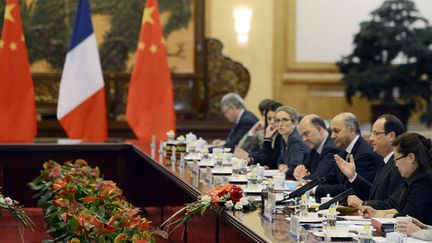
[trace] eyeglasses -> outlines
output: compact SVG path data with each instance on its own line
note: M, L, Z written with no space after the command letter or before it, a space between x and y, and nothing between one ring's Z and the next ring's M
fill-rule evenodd
M402 155L399 157L394 159L394 161L400 160L401 159L407 157L407 154L403 155Z
M300 135L302 135L302 136L306 137L310 135L310 131L306 131Z
M375 136L375 137L381 134L386 134L389 132L383 131L384 132L371 131L371 135Z
M281 123L285 124L289 122L290 121L294 121L292 119L286 118L282 118L280 119L275 119L274 122L277 123Z

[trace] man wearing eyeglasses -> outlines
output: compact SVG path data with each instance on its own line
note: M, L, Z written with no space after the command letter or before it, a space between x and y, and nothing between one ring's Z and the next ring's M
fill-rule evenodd
M243 99L236 93L227 93L221 100L220 104L221 110L224 115L230 122L235 123L231 129L226 141L217 139L213 141L213 145L219 147L231 148L232 149L238 144L241 139L252 127L259 119L250 111L246 110Z
M346 158L354 158L357 166L357 173L370 182L374 180L377 170L383 165L382 160L373 150L371 145L361 136L360 127L357 118L351 113L346 112L336 115L331 121L331 126L332 132L331 136L337 147L344 151L338 155L334 155L336 160L338 158L349 160ZM344 174L338 169L336 177L332 176L327 176L326 185L319 185L315 190L315 195L317 199L330 194L330 196L335 196L351 187L350 183Z
M399 119L393 115L389 114L385 114L378 118L373 125L369 139L375 152L384 158L383 160L385 164L382 168L378 170L374 182L372 184L356 173L356 163L354 160L346 161L340 158L336 159L337 165L350 182L356 194L348 197L348 203L350 206L357 207L361 205L367 205L377 209L383 209L396 208L396 206L404 181L395 165L395 159L393 155L393 148L392 144L396 137L405 132L405 127Z

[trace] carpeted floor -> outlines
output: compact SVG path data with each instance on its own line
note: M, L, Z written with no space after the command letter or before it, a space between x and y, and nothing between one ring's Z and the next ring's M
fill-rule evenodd
M43 216L43 211L38 208L25 208L26 213L35 223L34 231L27 229L23 229L22 234L22 240L19 233L20 231L20 226L16 219L6 211L4 209L0 218L0 243L17 243L21 242L30 243L39 243L44 240L53 239L46 232L44 226L45 222ZM211 224L216 221L212 220L209 222L204 218L198 216L193 220L191 220L187 241L192 243L199 242L214 242L214 236L205 231L198 230L194 230L195 226L200 225L207 225L212 230L215 226ZM155 228L160 225L160 212L158 208L154 207L147 207L143 210L145 217L152 221L151 225ZM182 227L181 227L170 235L169 239L163 239L159 237L156 237L156 242L161 243L170 242L168 243L184 242ZM170 207L166 209L165 216L171 215L181 208L179 207Z
M34 221L35 225L34 230L26 229L21 229L19 224L14 217L4 210L2 211L2 215L0 218L0 243L13 243L17 242L34 243L39 243L44 240L53 239L46 232L44 225L43 211L38 208L25 208L26 214ZM157 227L160 223L160 217L158 208L149 207L145 209L145 214L148 219L153 221L151 225ZM184 242L181 236L182 230L178 230L172 235L170 235L170 240L163 239L159 237L156 239L158 243L163 242ZM168 214L172 213L179 209L178 207L173 209L169 210ZM22 230L22 240L20 234L20 230Z
M35 222L34 232L29 229L25 229L22 231L23 241L22 240L19 233L20 229L20 226L17 220L5 210L1 211L4 212L0 218L0 243L13 243L17 242L36 243L40 243L42 240L53 239L45 232L44 225L43 213L41 209L37 208L26 208L25 210L27 215Z

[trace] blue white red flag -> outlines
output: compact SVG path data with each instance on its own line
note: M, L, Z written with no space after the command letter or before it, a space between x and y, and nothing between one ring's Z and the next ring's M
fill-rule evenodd
M67 54L60 85L57 113L57 117L69 137L73 139L81 139L89 141L104 141L107 137L106 105L105 98L104 83L96 39L91 20L90 8L88 0L79 0L77 13L70 43L70 47Z

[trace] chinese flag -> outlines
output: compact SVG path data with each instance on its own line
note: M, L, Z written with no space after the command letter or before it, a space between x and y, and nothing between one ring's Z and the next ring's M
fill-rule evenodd
M173 92L173 87L168 66L163 36L159 16L159 10L157 0L147 0L142 19L140 34L137 47L136 58L129 86L126 114L126 119L139 140L144 140L149 141L154 134L157 140L166 140L166 131L175 130L175 120Z
M0 142L31 142L36 134L37 130L34 91L33 83L30 70L23 31L18 0L7 0L6 4L2 34L0 41Z

